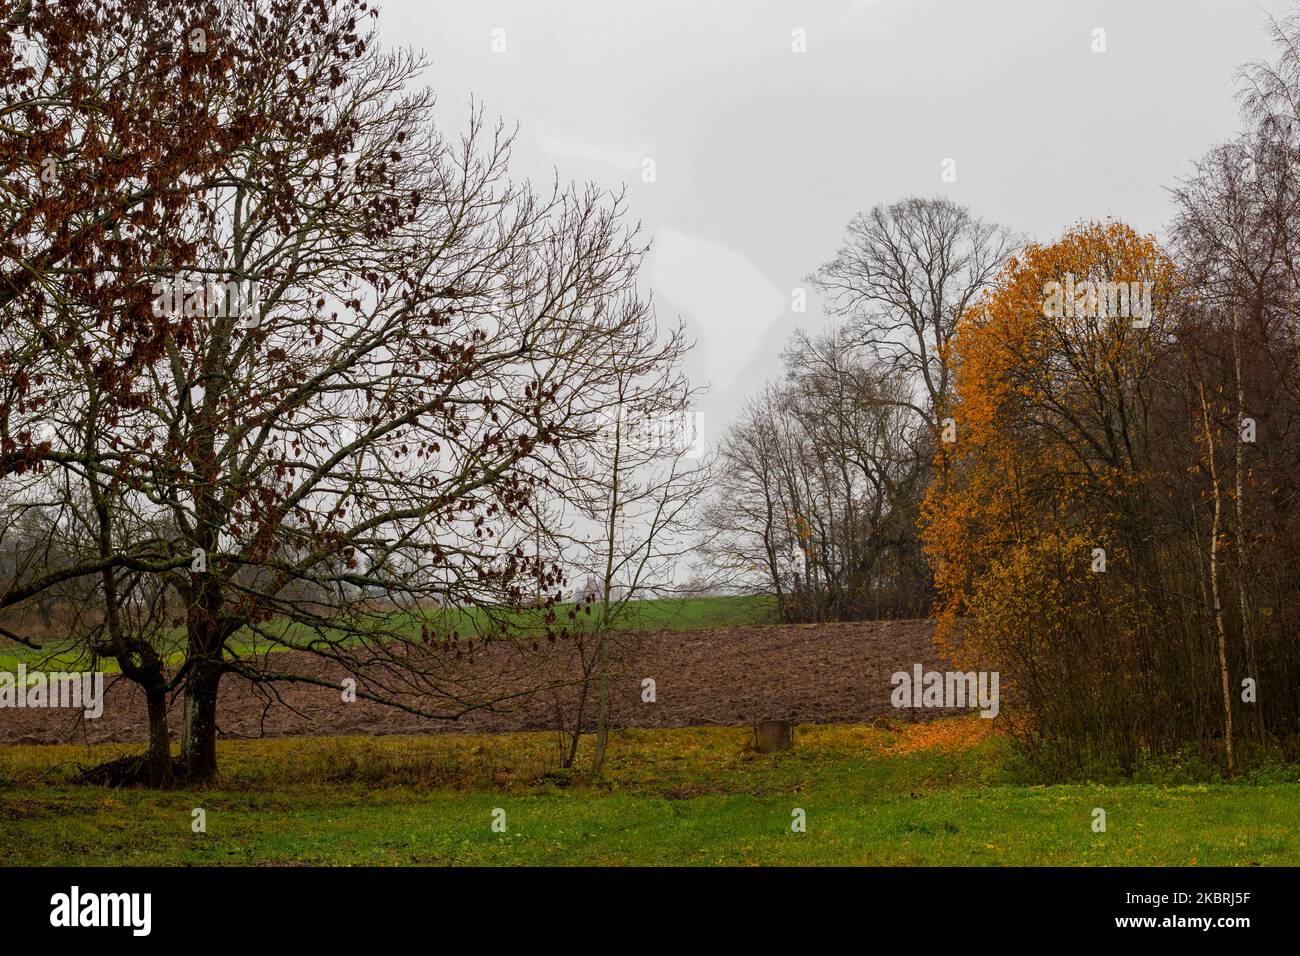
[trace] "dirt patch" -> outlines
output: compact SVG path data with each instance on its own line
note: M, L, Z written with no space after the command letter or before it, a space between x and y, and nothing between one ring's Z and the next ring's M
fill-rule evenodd
M924 620L823 625L734 627L686 632L664 632L622 636L617 654L619 676L612 688L612 715L618 727L678 727L704 724L743 725L765 718L790 718L800 723L867 723L879 716L906 723L953 715L945 710L895 710L890 704L890 674L919 663L930 669L942 666L932 644L932 623ZM489 733L556 728L558 711L571 713L576 695L572 689L533 693L492 711L476 711L453 721L430 719L365 700L344 704L337 690L306 684L279 684L276 700L241 676L226 675L220 691L220 728L222 737L380 735L455 732ZM0 743L132 743L146 740L144 698L131 683L112 675L105 681L106 703L103 716L96 720L78 719L65 710L0 709ZM350 675L341 665L299 651L272 655L277 670L334 681ZM654 679L656 702L642 702L643 679ZM181 721L180 695L172 702L171 727L174 735ZM405 699L418 706L413 694Z

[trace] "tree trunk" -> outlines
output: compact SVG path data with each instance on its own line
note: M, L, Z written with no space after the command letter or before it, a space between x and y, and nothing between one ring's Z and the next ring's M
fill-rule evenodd
M579 699L576 707L576 711L569 734L569 746L567 754L562 762L562 767L566 769L571 768L575 765L579 749L586 704L590 681L590 673L580 642L578 651L583 674L579 690Z
M1248 588L1249 576L1245 548L1246 534L1244 516L1244 445L1242 433L1244 423L1245 395L1242 374L1241 345L1241 309L1234 311L1233 335L1234 372L1236 387L1237 422L1234 501L1235 507L1235 555L1237 560L1239 607L1249 676L1257 682L1260 678L1250 618ZM1262 741L1264 725L1261 706L1257 698L1252 708L1258 737Z
M173 782L173 774L167 713L167 703L165 690L159 688L147 690L146 694L149 730L149 740L148 761L150 786L159 789L170 787Z
M1234 768L1232 701L1226 651L1227 638L1219 582L1219 562L1218 557L1222 524L1222 493L1217 469L1216 450L1208 404L1202 387L1200 391L1200 399L1207 446L1208 459L1214 506L1209 548L1210 568L1210 582L1218 643L1218 653L1224 714L1224 738L1227 772L1231 774Z
M601 774L605 757L608 737L609 653L610 632L607 627L601 633L600 656L600 676L595 747L591 770L593 776Z
M218 694L222 671L217 667L198 665L186 678L180 761L182 771L187 779L203 782L215 779L217 771L217 753L216 749L217 729L216 719Z
M590 772L592 776L599 775L603 768L608 738L609 652L611 625L611 604L619 510L622 505L620 494L622 486L622 428L620 423L615 425L615 443L612 465L609 504L605 529L605 566L602 584L602 605L598 625L599 631L598 664L600 672L596 721L596 741Z
M790 750L793 746L793 722L789 720L762 720L755 725L755 745L757 750L762 753Z

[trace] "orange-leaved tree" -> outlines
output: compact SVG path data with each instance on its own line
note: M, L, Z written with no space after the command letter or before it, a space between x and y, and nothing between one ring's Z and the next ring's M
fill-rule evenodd
M1169 304L1175 292L1175 270L1156 242L1117 222L1082 224L1051 245L1030 245L1005 270L984 300L961 316L948 358L954 373L953 397L937 447L936 475L923 506L924 541L937 578L940 646L958 662L1000 669L1015 725L1036 755L1077 764L1103 753L1128 763L1135 751L1134 730L1144 718L1141 694L1162 694L1150 665L1161 621L1149 598L1160 591L1156 512L1150 507L1154 448L1153 416L1159 408L1163 365L1173 335ZM1160 736L1167 728L1151 725L1142 734Z

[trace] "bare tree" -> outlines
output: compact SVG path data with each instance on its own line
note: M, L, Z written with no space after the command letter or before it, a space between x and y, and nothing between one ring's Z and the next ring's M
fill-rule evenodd
M985 222L951 200L914 197L855 216L849 224L847 238L840 251L811 278L827 297L832 313L849 319L847 334L877 357L889 372L916 388L918 392L895 399L918 415L932 433L937 430L938 410L946 407L951 379L946 352L958 319L1002 269L1019 244L1019 239L1003 228Z
M984 222L950 200L910 198L852 218L843 248L811 277L833 314L847 319L842 329L817 338L800 332L785 355L787 382L767 389L723 442L721 493L709 512L708 523L720 536L708 552L715 569L726 569L772 592L786 617L808 620L924 611L929 599L929 576L915 529L919 501L927 484L941 415L948 405L951 375L949 346L957 321L1005 266L1019 241L1006 230Z
M773 594L787 620L819 620L915 613L928 601L927 574L915 533L915 510L925 469L911 444L914 428L901 399L905 389L861 349L847 345L842 332L830 332L815 338L800 334L785 355L787 377L783 386L769 386L722 441L717 496L706 513L706 524L716 536L703 547L717 569L735 571L735 582Z
M103 626L81 634L151 694L184 691L179 771L195 780L215 775L218 686L232 672L263 685L295 680L342 689L344 680L263 652L278 646L324 658L357 679L357 695L445 720L520 692L495 674L466 671L475 641L440 629L431 606L478 606L495 623L540 592L549 604L558 599L562 572L535 548L534 507L568 445L586 442L617 395L625 374L610 356L633 356L641 341L640 314L615 307L631 292L642 250L623 221L622 198L570 187L541 194L507 179L510 135L474 110L464 136L447 140L432 123L432 95L412 88L422 65L412 54L377 51L353 2L303 7L266 0L255 4L217 4L220 16L205 33L206 49L248 83L249 108L270 113L245 139L219 148L219 168L191 186L164 234L133 271L77 301L52 302L27 289L7 330L6 354L17 357L35 322L61 328L59 346L30 351L31 386L8 423L14 434L35 434L16 495L51 496L68 511L66 536L91 533L76 564L10 587L4 602L14 604L67 577L94 577L103 606ZM160 582L185 639L178 661L165 658L152 617L137 627L123 610ZM145 351L96 319L104 307L155 334ZM129 367L129 387L104 385L104 367ZM165 714L150 705L150 718L165 740ZM566 630L552 615L545 621L552 640ZM489 627L488 640L513 640L504 627Z
M623 307L634 332L603 358L613 375L601 427L564 459L549 486L555 511L545 524L550 545L577 571L577 579L593 583L592 593L580 593L573 636L573 654L577 675L571 694L576 698L566 719L568 742L565 765L574 763L593 696L596 740L590 772L600 774L607 749L612 689L620 634L630 626L640 600L673 595L684 585L683 573L700 535L698 507L711 486L711 457L705 450L695 403L699 392L684 377L683 364L690 347L680 326L663 338L647 304L630 300Z
M1216 505L1223 507L1219 473L1230 468L1231 524L1226 516L1215 523L1224 529L1211 560L1212 579L1221 578L1225 590L1236 592L1236 625L1225 634L1221 619L1217 629L1221 640L1239 638L1248 672L1257 680L1278 652L1277 613L1281 594L1289 590L1289 562L1278 560L1267 545L1277 537L1292 482L1276 468L1293 436L1293 411L1300 397L1295 371L1297 286L1300 276L1300 19L1296 14L1269 23L1276 59L1247 64L1240 72L1239 94L1246 128L1235 139L1217 146L1195 164L1195 173L1174 190L1179 212L1171 230L1180 265L1194 294L1189 330L1194 332L1197 388L1211 390L1205 430ZM1271 694L1247 709L1247 725L1262 737L1268 709L1286 704ZM1223 434L1218 443L1232 450L1223 466L1216 467L1212 424ZM1242 439L1247 429L1268 436L1267 444ZM1232 408L1232 422L1217 422L1219 408ZM1231 564L1217 559L1219 550L1231 555ZM1263 620L1258 609L1272 606Z

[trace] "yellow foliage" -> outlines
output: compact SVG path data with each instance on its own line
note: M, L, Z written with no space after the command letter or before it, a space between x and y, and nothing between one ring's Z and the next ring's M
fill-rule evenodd
M1007 667L1006 641L1053 625L1081 611L1084 599L1097 599L1087 588L1092 548L1106 548L1110 562L1121 560L1126 500L1151 476L1130 435L1143 404L1156 344L1169 334L1168 304L1175 287L1175 269L1154 240L1116 222L1083 224L1050 246L1031 245L1005 269L990 293L961 317L947 357L953 367L954 399L947 413L958 421L958 441L938 446L935 478L923 504L923 540L933 566L940 599L938 641L954 659Z

